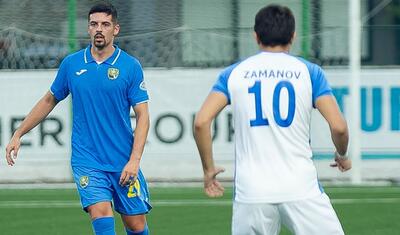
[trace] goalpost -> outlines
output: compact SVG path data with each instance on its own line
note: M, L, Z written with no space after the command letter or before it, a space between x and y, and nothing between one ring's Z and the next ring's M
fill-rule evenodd
M349 81L351 115L349 120L350 138L349 155L353 162L353 168L351 171L351 184L362 184L361 164L362 160L361 143L361 135L360 106L361 108L360 99L360 82L361 78L360 74L361 68L361 34L362 26L371 18L377 14L389 4L391 3L391 0L382 0L375 8L368 12L365 16L361 17L360 11L361 9L361 0L350 0L349 15L349 57L350 83Z
M349 44L350 48L349 52L350 88L350 100L351 114L349 122L350 138L349 154L353 163L353 167L351 175L351 184L359 184L362 182L361 171L361 147L360 140L361 136L360 125L360 72L361 68L360 64L361 60L361 28L360 5L360 0L351 0L349 10Z

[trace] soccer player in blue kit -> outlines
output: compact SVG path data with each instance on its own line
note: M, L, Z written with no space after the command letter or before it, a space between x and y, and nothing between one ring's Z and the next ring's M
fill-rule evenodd
M317 173L312 160L312 152L310 144L310 127L312 109L317 108L329 125L333 142L336 149L333 166L343 172L351 169L351 160L346 157L348 142L348 131L346 122L342 116L323 71L320 67L301 58L290 55L289 50L295 36L295 19L289 8L277 5L270 5L261 9L256 15L254 28L256 40L260 48L260 52L223 70L195 119L195 138L202 162L204 174L204 185L205 193L212 198L223 195L224 189L216 177L223 169L214 165L212 150L212 143L210 127L212 121L221 110L229 104L232 108L235 131L235 165L232 231L233 235L252 235L258 234L279 235L281 222L295 235L342 235L344 232L328 197L318 183Z
M140 163L149 128L148 95L144 84L142 68L138 60L128 54L113 44L115 36L119 33L120 27L117 20L117 11L110 3L98 3L91 8L88 14L88 32L92 43L86 48L68 56L62 61L55 79L51 86L50 91L45 94L26 117L14 134L6 149L6 158L9 165L13 166L21 143L21 137L41 122L52 110L56 104L71 94L73 111L72 148L71 166L83 209L90 215L95 235L110 235L115 234L115 225L112 206L120 214L128 235L138 234L149 234L145 215L151 210L148 191L145 179L140 169ZM130 118L130 110L132 106L136 116L136 127L133 135Z

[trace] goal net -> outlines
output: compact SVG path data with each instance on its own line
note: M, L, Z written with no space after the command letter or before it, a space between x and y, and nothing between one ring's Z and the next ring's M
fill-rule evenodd
M258 49L253 36L254 16L260 8L275 1L247 0L171 0L167 1L153 0L123 1L111 1L117 7L121 31L116 44L139 59L145 67L219 67L224 66L255 53ZM87 13L94 1L64 1L50 0L10 1L0 0L0 69L30 69L57 68L63 57L68 53L87 46L89 42L87 31ZM292 51L322 65L348 65L348 0L286 0L278 2L290 7L295 14L297 35ZM368 56L366 48L368 37L363 37L363 48L362 56ZM366 12L368 1L362 0L361 14Z

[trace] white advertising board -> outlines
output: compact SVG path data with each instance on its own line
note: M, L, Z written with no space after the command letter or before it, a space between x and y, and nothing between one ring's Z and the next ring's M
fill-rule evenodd
M192 124L194 115L209 92L221 69L149 69L144 71L146 83L150 96L150 104L151 126L142 164L145 175L152 180L198 180L202 178L201 166L192 132ZM361 104L361 122L362 133L361 140L363 157L362 172L364 179L375 179L400 178L400 107L400 70L367 69L362 71ZM59 104L46 120L23 138L24 145L21 150L17 164L12 168L5 165L4 155L1 155L0 168L0 182L60 182L71 181L69 161L70 157L71 113L70 100L68 99ZM21 72L0 72L1 109L0 114L0 148L4 150L13 130L33 106L48 89L55 75L56 71L23 71ZM350 173L342 174L328 167L333 150L328 127L319 114L315 112L312 120L311 141L315 154L316 163L320 178L327 179L348 178ZM233 175L233 126L229 107L218 116L214 126L214 141L216 163L228 168L223 177L231 179ZM339 104L346 117L349 112L349 78L346 70L328 69L326 73Z

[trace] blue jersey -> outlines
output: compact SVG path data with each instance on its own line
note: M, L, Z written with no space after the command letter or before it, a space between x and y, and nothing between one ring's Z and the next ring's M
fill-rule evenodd
M93 58L90 52L91 45L88 47L66 57L62 62L56 77L50 89L57 101L61 101L71 93L73 109L72 150L71 166L84 166L106 171L116 172L121 171L129 159L134 141L130 118L130 108L134 105L148 101L148 95L144 85L142 68L139 61L116 46L113 55L101 63L97 63Z
M311 158L312 152L309 142L310 138L310 131L311 113L316 100L320 96L332 94L322 69L318 66L302 59L283 53L262 52L239 63L232 65L223 71L213 88L214 92L222 92L227 98L232 107L235 129L235 200L248 203L277 203L287 201L299 200L312 197L321 194L317 180L317 174Z

